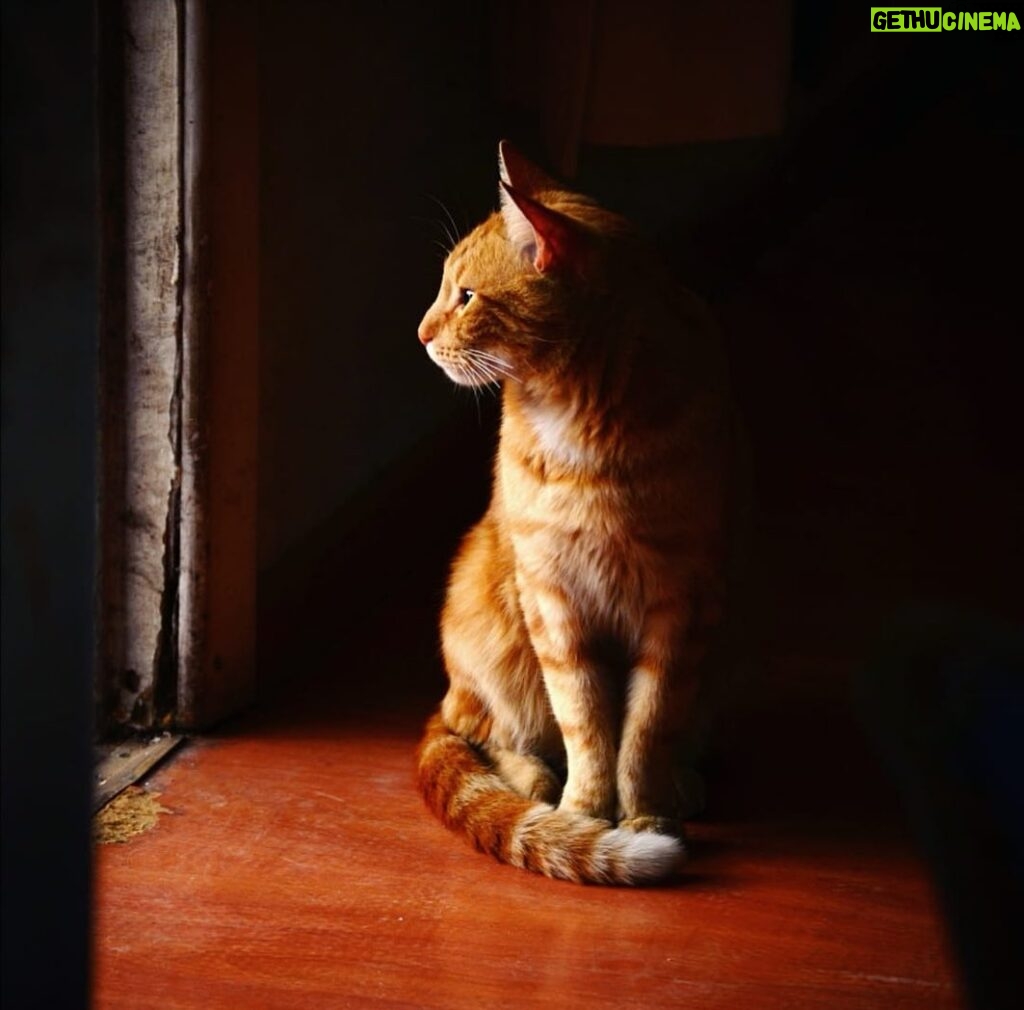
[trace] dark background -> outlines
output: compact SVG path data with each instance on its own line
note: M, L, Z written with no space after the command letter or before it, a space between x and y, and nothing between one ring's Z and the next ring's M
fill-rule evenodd
M97 260L95 181L93 19L90 4L4 3L2 31L2 519L2 867L2 1002L5 1008L83 1006L88 964L89 835L93 641Z
M950 622L1012 622L1020 616L1020 320L1021 36L1016 33L900 37L869 35L867 11L806 2L793 10L787 114L781 134L645 148L582 147L577 185L637 219L724 320L738 392L754 441L758 494L757 585L765 602L756 631L762 639L843 636L855 672L880 628L923 604L941 605ZM261 8L261 394L260 465L261 675L273 682L300 640L313 661L410 586L441 585L450 547L484 500L495 413L453 393L421 353L412 335L437 282L438 197L464 228L493 206L495 143L507 133L543 161L544 133L529 110L504 105L493 86L494 37L487 4L358 6L269 2ZM9 1007L81 1005L87 971L89 727L92 655L97 233L93 15L87 3L3 3L3 1003ZM774 606L794 585L821 589L833 607L792 613ZM373 681L380 696L410 688L398 675Z

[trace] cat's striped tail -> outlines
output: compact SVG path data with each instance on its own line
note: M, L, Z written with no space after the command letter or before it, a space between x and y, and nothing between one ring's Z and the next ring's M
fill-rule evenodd
M604 821L556 809L549 804L526 798L512 791L474 747L446 727L439 713L430 720L417 754L418 784L429 809L449 828L466 837L477 848L506 863L557 878L602 884L637 884L664 879L680 864L684 852L681 842L672 836L616 828Z

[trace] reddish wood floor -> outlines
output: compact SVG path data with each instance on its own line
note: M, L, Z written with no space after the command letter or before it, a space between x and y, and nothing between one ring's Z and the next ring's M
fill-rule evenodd
M955 1007L960 1006L927 878L903 839L873 832L851 819L809 824L797 817L715 816L694 829L694 859L680 880L667 888L636 891L576 887L500 866L464 847L428 818L410 785L409 758L415 731L405 724L334 727L325 722L248 731L193 747L150 782L170 811L155 830L122 846L104 846L98 854L98 903L96 917L96 1007L105 1008L549 1007L650 1007L795 1008Z
M215 738L192 744L147 783L169 811L154 830L123 845L97 851L95 986L97 1009L419 1007L432 1008L564 1007L841 1008L954 1008L962 1005L927 873L915 854L896 804L838 693L833 636L819 620L820 635L803 635L799 652L776 645L761 671L758 690L727 727L728 757L711 765L709 814L692 828L692 861L679 880L666 887L636 891L578 887L502 866L468 848L428 816L411 784L411 757L425 700L388 712L363 703L357 715L341 674L249 716ZM409 607L397 648L367 625L364 649L320 656L326 670L377 667L386 691L417 653L432 695L437 663L422 657L431 633Z

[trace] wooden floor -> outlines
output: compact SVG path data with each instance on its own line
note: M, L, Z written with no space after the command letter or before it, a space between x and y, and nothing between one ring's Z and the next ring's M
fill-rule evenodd
M680 877L665 887L637 890L575 886L499 865L467 847L428 816L411 783L412 748L439 678L425 606L396 600L394 611L366 624L360 642L330 653L321 645L309 646L332 674L265 706L222 734L187 746L146 783L167 810L154 829L122 845L102 845L96 853L95 1004L98 1009L413 1007L436 1008L624 1007L781 1008L954 1008L962 1005L927 873L918 859L895 800L843 700L834 633L822 612L794 650L782 623L752 692L723 728L726 746L709 768L709 814L692 826L691 862ZM379 704L414 661L421 666L425 687L392 706ZM345 680L365 670L382 690L360 696Z
M638 891L578 887L503 867L465 847L427 816L410 784L410 757L416 727L404 719L338 726L325 712L323 719L274 721L193 746L148 783L169 811L154 830L122 845L105 845L97 852L96 1008L140 1008L529 1007L873 1008L961 1006L926 874L903 836L853 803L816 815L814 798L785 810L798 784L773 781L792 770L768 756L747 790L765 789L762 803L716 803L714 815L693 828L692 864L668 887ZM813 764L835 757L807 754Z

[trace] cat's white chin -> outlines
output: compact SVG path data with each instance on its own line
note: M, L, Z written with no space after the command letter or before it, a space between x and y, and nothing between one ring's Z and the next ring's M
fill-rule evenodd
M448 377L456 384L463 387L474 388L481 388L494 384L475 377L469 376L455 368L442 366Z
M456 363L441 359L436 352L433 344L428 344L426 348L427 354L434 363L440 367L451 381L460 386L471 388L481 388L493 384L484 376Z
M454 383L462 387L475 388L481 387L486 384L479 377L471 375L466 372L458 366L453 364L442 362L436 362L450 380Z

